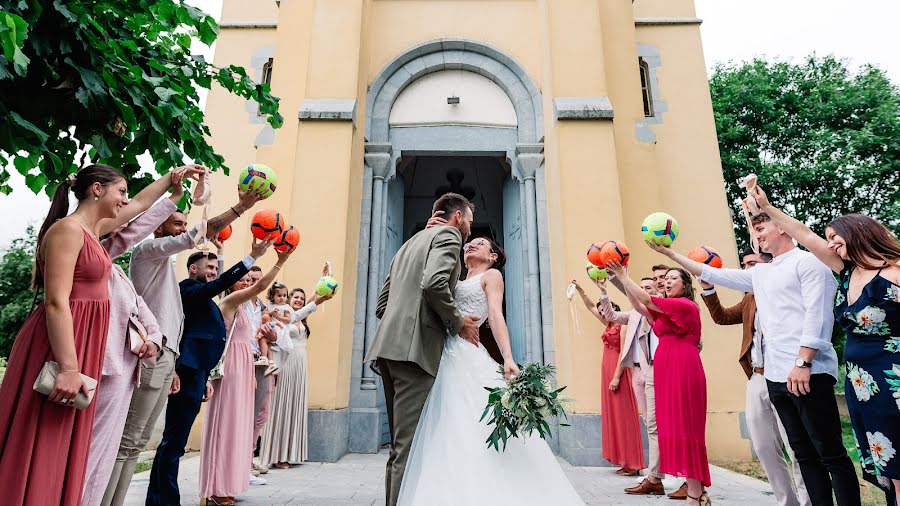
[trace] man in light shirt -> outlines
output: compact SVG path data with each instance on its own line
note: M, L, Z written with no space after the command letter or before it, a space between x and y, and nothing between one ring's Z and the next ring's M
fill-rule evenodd
M667 248L655 247L705 282L755 294L757 304L758 326L762 330L765 367L764 373L771 402L775 407L801 469L811 501L815 505L832 504L832 489L840 506L860 504L860 493L856 474L842 441L840 420L833 388L837 377L838 361L831 340L833 321L832 311L837 285L831 271L811 254L796 247L791 237L773 223L765 213L752 217L752 224L761 250L774 255L773 263L758 265L751 270L718 269L689 259Z
M159 323L165 341L154 365L142 361L139 387L134 389L125 426L116 461L102 504L121 506L124 502L139 455L148 442L169 395L179 392L180 382L175 372L175 363L180 353L184 316L178 279L172 261L172 256L195 247L199 242L200 226L188 230L186 216L172 203L170 217L154 231L154 237L139 244L134 248L130 264L130 274L137 293L142 296ZM239 191L237 204L207 222L206 238L212 238L261 199L260 194Z
M764 376L765 362L763 347L763 336L758 324L756 301L753 293L748 292L738 304L727 308L721 305L714 285L702 281L703 290L702 297L714 322L720 325L730 325L743 324L743 335L738 361L748 378L746 389L746 422L753 449L765 472L779 506L809 506L810 502L798 463L789 444L787 436L770 399L766 380ZM744 269L748 270L759 264L771 262L773 257L767 253L757 253L748 249L741 256ZM793 463L793 477L784 456L785 450Z

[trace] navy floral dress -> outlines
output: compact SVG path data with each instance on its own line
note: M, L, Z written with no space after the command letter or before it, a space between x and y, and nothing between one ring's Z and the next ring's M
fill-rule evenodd
M845 329L847 336L845 355L847 374L845 389L848 408L860 455L860 462L865 480L894 495L891 479L900 479L900 456L896 455L900 447L900 287L880 275L881 271L864 287L858 299L848 306L848 288L853 265L845 261L835 302L835 318Z

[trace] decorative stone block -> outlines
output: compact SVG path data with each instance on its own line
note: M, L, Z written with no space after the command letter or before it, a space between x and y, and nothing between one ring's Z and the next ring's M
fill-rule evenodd
M609 98L605 96L594 96L592 97L556 97L553 99L554 113L557 120L584 120L613 119L613 109Z
M308 460L314 462L335 462L348 453L349 445L349 408L343 408L335 410L310 410L308 418L309 427L308 432Z
M304 99L297 117L301 120L320 120L343 121L350 121L355 123L356 111L356 99L331 99L320 98L316 99Z

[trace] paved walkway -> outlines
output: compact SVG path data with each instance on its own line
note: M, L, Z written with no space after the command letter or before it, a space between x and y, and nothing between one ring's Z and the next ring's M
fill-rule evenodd
M239 497L239 506L300 505L383 505L383 474L387 453L383 451L378 455L350 454L335 463L309 463L286 470L272 470L263 477L269 482L265 485L251 487L247 493ZM673 506L672 502L663 497L626 496L621 489L636 483L636 479L616 476L613 468L574 467L561 460L561 464L586 503L590 505L640 505ZM714 505L748 505L759 506L775 504L769 484L724 469L713 467L711 471L713 487L709 490ZM183 506L198 504L198 481L200 460L197 453L182 460L179 480ZM125 505L143 505L149 478L148 471L135 475ZM665 482L669 492L679 485L678 481L670 479Z

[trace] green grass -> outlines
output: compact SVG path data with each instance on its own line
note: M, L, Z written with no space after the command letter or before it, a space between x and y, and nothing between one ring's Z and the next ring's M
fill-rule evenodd
M861 502L862 506L882 506L885 502L885 495L879 488L863 480L861 468L859 466L859 457L853 432L850 421L848 417L841 417L842 441L854 465L860 484ZM717 460L710 463L753 478L768 481L761 465L758 461L728 460Z
M135 474L150 470L152 466L153 461L151 460L147 460L136 463Z

